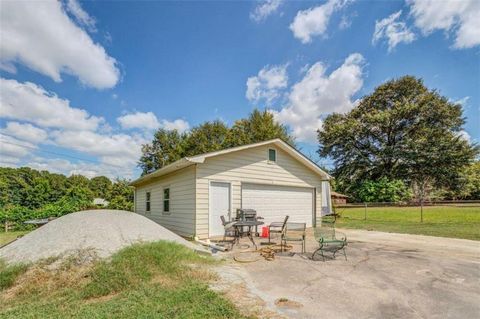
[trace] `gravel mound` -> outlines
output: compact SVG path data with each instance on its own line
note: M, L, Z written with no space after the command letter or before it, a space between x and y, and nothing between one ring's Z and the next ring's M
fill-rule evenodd
M69 214L54 220L8 245L0 249L0 258L10 263L27 263L50 257L62 257L77 253L83 250L93 251L97 256L102 258L107 257L119 250L134 243L164 240L176 242L196 251L207 252L203 248L186 240L147 218L131 212L116 210L88 210Z

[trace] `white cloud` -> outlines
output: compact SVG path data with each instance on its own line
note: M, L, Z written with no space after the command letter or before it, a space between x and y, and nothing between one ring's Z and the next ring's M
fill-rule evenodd
M379 21L377 20L375 24L375 30L373 35L372 42L374 44L383 39L388 39L388 50L390 51L394 49L399 43L410 43L416 39L415 34L407 27L405 22L399 21L398 20L402 12L401 10L390 15L390 16Z
M148 129L153 130L159 128L160 124L156 116L151 112L141 113L143 112L137 112L135 113L127 114L117 118L117 122L120 124L123 129L130 129L135 128Z
M169 130L173 130L175 129L182 133L188 130L190 126L188 122L182 119L178 119L171 121L163 119L164 120L159 121L155 114L151 112L134 112L136 113L127 114L117 118L117 122L120 124L123 129L131 129L136 128L150 130L154 130L160 128L160 127Z
M248 100L256 102L263 100L268 104L280 96L281 90L287 87L288 80L288 76L286 71L287 65L273 66L266 66L259 71L257 76L248 77L246 84L247 85L246 96Z
M458 49L467 48L471 48L480 44L480 1L476 0L467 0L457 1L447 0L443 1L429 0L407 0L410 7L410 15L415 19L415 26L419 28L425 36L437 30L443 30L448 34L453 32L455 40L453 47Z
M164 119L165 120L161 120L161 127L167 130L176 130L182 133L188 130L189 130L190 126L188 122L182 119L177 119L173 121L169 121Z
M359 91L363 84L362 72L362 68L365 62L363 56L357 52L347 57L342 65L329 74L326 74L326 68L323 63L318 62L311 66L302 80L295 84L290 92L288 105L279 111L273 111L277 120L282 123L288 125L292 130L293 135L300 141L315 143L316 139L316 131L321 128L322 124L321 116L334 112L346 112L352 109L356 103L352 100L353 96Z
M0 157L0 167L17 167L18 165L19 160L18 158L5 156L2 155L1 159Z
M53 172L57 172L65 174L81 174L91 177L99 175L105 175L113 177L119 176L131 178L141 153L141 146L149 141L141 135L113 134L105 134L89 131L79 131L57 130L49 133L54 146L68 150L72 150L97 159L99 163L87 162L80 159L78 163L73 163L68 160L57 158L44 159L40 157L34 156L36 150L41 150L34 144L17 139L11 136L0 133L0 145L1 163L7 162L13 165L24 165L38 169L47 169ZM63 151L57 151L58 156L65 154L72 157L71 153Z
M98 171L102 168L108 167L112 170L118 171L121 176L131 175L133 172L141 155L141 150L142 144L149 142L143 135L129 135L121 133L117 134L104 134L88 131L77 132L71 131L55 131L51 133L51 137L56 146L72 150L97 158L99 162L98 167L94 170ZM94 164L87 163L89 167L95 167Z
M73 15L77 22L81 25L85 26L88 30L92 32L96 32L96 28L95 26L96 22L94 18L89 15L81 6L79 2L76 0L67 0L66 3L66 8L69 13Z
M16 74L17 71L16 68L13 63L1 61L0 59L0 70L2 70L9 73ZM0 57L1 59L1 55Z
M307 43L311 42L313 36L320 36L325 34L331 15L346 5L348 1L344 0L328 0L325 4L312 8L298 12L291 25L290 28L296 38L300 39L301 43Z
M470 98L470 96L466 96L464 97L453 102L453 103L458 104L459 104L463 107L465 107L467 104Z
M71 107L69 101L61 98L52 93L48 92L41 87L33 83L28 82L22 83L12 80L0 78L0 88L1 92L0 99L0 118L16 119L30 122L42 127L63 128L71 130L95 130L104 120L103 118L90 115L88 112L82 109Z
M46 131L27 123L24 124L16 122L8 122L5 128L0 131L9 136L17 138L24 141L35 143L40 143L45 141L48 136Z
M343 15L339 24L339 28L342 30L348 29L351 26L352 22L350 18L349 18L345 15Z
M278 10L278 9L283 1L284 0L265 0L258 4L255 8L250 14L250 19L251 19L256 22L260 22L264 20L269 16Z
M30 143L23 141L21 141L11 136L0 133L0 155L2 161L6 161L8 159L9 163L14 163L18 162L36 148L36 146Z
M0 129L0 164L12 166L26 164L31 167L69 174L73 171L91 176L98 175L133 177L141 151L142 145L148 143L151 137L151 130L161 127L168 129L176 129L182 132L189 129L189 123L182 119L170 121L164 119L160 120L151 112L144 113L138 112L122 116L117 119L123 129L139 128L143 130L123 132L118 128L113 128L102 118L91 115L85 110L70 106L69 101L61 98L37 85L29 82L24 83L0 78L0 118L15 119L19 121L9 121L4 128ZM43 150L36 145L46 143L59 149L58 156L78 156L77 153L88 156L85 160L80 159L77 163L60 159L44 159L34 156ZM89 158L99 163L89 163Z
M0 16L2 23L0 30L0 61L4 64L8 65L14 62L22 63L33 70L48 76L57 82L61 82L61 72L76 76L85 85L101 89L114 87L119 80L120 73L117 67L116 60L108 55L102 46L93 42L89 35L72 21L65 12L60 1L3 1L1 5ZM69 1L69 10L85 21L90 21L84 13L83 17L78 9L84 10L79 6L72 10L75 2Z
M465 130L461 130L458 134L459 137L470 143L471 141L471 135L467 132Z
M99 162L98 167L114 167L123 176L131 175L141 154L141 146L148 141L144 135L136 134L115 133L113 129L100 117L93 116L85 110L70 106L69 101L61 98L32 83L20 83L14 80L0 79L0 117L30 122L31 123L23 123L11 121L7 123L5 128L1 129L2 136L1 151L2 162L6 162L2 157L10 157L10 163L23 163L34 154L37 148L36 144L47 141L58 148L82 153L97 158ZM95 168L95 164L87 163L89 167ZM60 151L59 153L71 154L70 152ZM81 169L86 172L86 168L82 165ZM36 127L31 122L41 127ZM64 169L63 173L68 173Z
M53 131L51 136L56 144L60 146L88 154L94 156L116 156L134 161L138 160L138 155L140 154L141 144L145 142L142 138L134 135L118 134L108 135L90 131Z

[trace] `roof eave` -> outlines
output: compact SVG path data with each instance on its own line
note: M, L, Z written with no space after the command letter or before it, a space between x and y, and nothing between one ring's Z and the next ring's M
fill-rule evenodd
M175 162L165 166L153 172L143 176L133 181L128 185L133 186L135 186L143 183L157 177L160 177L167 174L197 163L199 162L186 157L179 160Z

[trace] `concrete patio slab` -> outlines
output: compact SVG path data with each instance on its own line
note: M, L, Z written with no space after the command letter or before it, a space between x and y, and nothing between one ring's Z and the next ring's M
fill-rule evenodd
M272 313L291 318L478 318L480 314L480 243L475 241L412 235L396 234L358 230L343 230L349 238L349 244L347 250L348 262L340 255L335 260L319 261L312 261L305 255L296 255L292 257L276 257L274 261L261 260L250 263L237 263L232 260L235 251L226 257L229 261L217 270L224 281L234 280L237 286L241 281L251 299L259 299L263 301L263 309L255 313L266 318L273 317ZM310 232L307 243L307 251L312 252L317 246ZM261 304L256 300L257 307Z

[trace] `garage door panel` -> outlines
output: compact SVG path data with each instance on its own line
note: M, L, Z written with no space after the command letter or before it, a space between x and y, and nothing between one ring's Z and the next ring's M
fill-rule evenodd
M305 222L309 228L312 224L313 206L313 189L309 188L293 187L272 185L250 184L242 184L242 207L255 209L260 217L264 217L265 224L282 221L286 215L290 216L289 222Z

